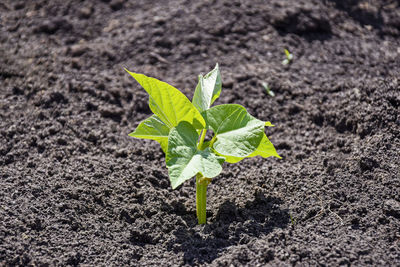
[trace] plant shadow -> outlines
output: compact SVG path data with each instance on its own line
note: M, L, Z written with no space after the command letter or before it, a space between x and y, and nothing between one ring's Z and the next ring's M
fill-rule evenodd
M248 201L243 208L238 208L232 201L225 201L220 207L213 221L204 226L196 226L196 222L184 215L186 221L191 227L180 227L173 232L175 238L168 243L168 249L172 250L176 253L183 252L185 264L196 264L211 263L222 252L228 247L248 243L252 237L257 237L266 236L276 228L286 228L290 221L289 212L285 209L281 209L282 199L268 196L261 193L256 193L254 201Z

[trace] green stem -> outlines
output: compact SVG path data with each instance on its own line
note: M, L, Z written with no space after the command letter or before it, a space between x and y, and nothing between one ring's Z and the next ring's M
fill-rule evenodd
M205 137L207 130L203 129L201 132L200 139L198 146L198 149L201 149L204 142Z
M206 222L206 203L207 191L207 187L210 182L209 179L204 177L200 173L196 175L196 209L198 221L199 224L205 224Z
M196 176L196 212L199 224L205 224L206 222L206 207L207 187L211 180L210 178L206 178L201 174L199 172ZM201 150L204 142L205 137L207 130L203 129L201 133L200 138L198 145L198 149Z
M214 135L209 144L209 147L212 147L216 139L216 135Z

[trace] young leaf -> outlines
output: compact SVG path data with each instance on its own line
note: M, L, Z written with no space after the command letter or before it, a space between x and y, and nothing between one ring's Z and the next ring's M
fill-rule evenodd
M178 125L170 131L168 142L168 151L166 157L166 164L168 168L171 183L173 190L187 180L199 173L208 178L212 178L218 175L222 170L221 164L225 161L222 157L218 157L207 148L204 150L198 150L197 143L199 136L195 128L186 121L182 121Z
M196 87L192 102L195 107L201 112L207 110L220 95L222 86L221 77L218 64L216 64L215 68L210 72L203 77L202 75L199 75L199 81Z
M216 139L212 146L219 154L228 156L241 157L246 157L255 151L263 138L265 122L259 120L250 115L243 106L235 104L226 104L213 107L202 113L208 125L214 132Z
M275 95L275 94L271 89L268 84L269 83L263 82L262 81L262 86L263 86L267 94L271 96L272 97L276 96Z
M288 60L291 60L293 57L293 55L286 49L284 49L285 54Z
M290 63L293 58L293 54L292 54L286 49L284 49L284 50L286 57L282 62L283 65L286 65Z
M146 119L139 124L135 131L129 134L129 136L137 138L148 139L154 140L159 142L164 153L168 152L167 151L168 141L168 137L170 129L168 127L160 118L154 115Z
M180 121L187 121L194 125L195 128L202 129L205 127L205 122L200 113L189 100L188 98L177 89L166 83L144 75L131 72L125 69L146 91L150 95L149 102L150 109L170 128L176 127Z
M257 156L261 156L265 158L273 156L278 158L281 159L281 158L277 153L273 145L269 140L265 134L264 134L259 146L257 148L253 153L248 156L244 157L240 157L226 156L220 155L224 157L226 162L231 163L236 163L240 161L245 158L248 158Z

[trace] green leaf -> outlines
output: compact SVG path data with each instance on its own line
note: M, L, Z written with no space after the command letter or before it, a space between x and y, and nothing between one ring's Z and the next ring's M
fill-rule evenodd
M212 146L219 154L237 157L246 157L255 151L263 138L265 122L259 120L250 115L243 106L235 104L226 104L213 107L202 113L207 123L207 126L213 130L215 135L215 140Z
M218 175L222 170L221 164L223 163L224 159L214 154L207 147L204 151L197 148L197 143L199 136L195 128L187 122L185 121L179 123L177 127L173 128L170 132L168 142L168 150L166 158L166 164L168 168L171 183L173 190L187 180L199 173L208 178L212 178Z
M292 56L290 52L286 49L284 49L285 54L287 58L287 59L291 60Z
M265 134L264 134L259 146L257 148L253 153L246 157L238 157L219 155L223 156L228 163L236 163L240 161L245 158L255 157L256 156L261 156L265 158L273 156L278 158L281 159L281 158L276 151L273 145L269 140Z
M168 138L170 130L166 124L158 117L156 115L152 115L152 116L146 119L139 124L135 131L129 134L129 136L137 138L154 140L159 142L165 154L167 152Z
M270 157L272 156L282 159L278 154L276 151L276 150L272 143L264 133L264 134L259 146L258 145L257 149L248 157L261 156L264 158Z
M196 87L192 102L195 107L201 112L202 112L210 108L213 103L219 96L221 92L222 84L221 77L218 64L216 64L215 68L210 72L203 77L202 75L199 75L199 81Z
M146 91L149 95L149 105L151 110L170 128L176 127L180 121L188 121L198 129L203 129L205 126L205 122L199 111L195 107L184 94L183 94L177 89L166 83L144 75L131 72L125 69Z

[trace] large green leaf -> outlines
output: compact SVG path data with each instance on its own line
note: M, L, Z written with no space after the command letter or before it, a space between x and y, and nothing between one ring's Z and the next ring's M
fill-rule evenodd
M273 145L269 140L265 134L264 134L262 139L259 145L255 151L251 154L249 156L243 157L226 156L219 154L224 157L226 162L231 163L236 163L240 161L245 158L248 158L257 156L261 156L265 158L273 156L281 159L281 158L276 151Z
M139 124L135 131L129 134L129 136L137 138L148 139L154 140L159 142L165 154L167 152L168 138L170 130L166 124L158 117L156 115L152 115L152 116L146 119Z
M144 75L131 72L125 69L146 91L149 95L149 105L151 110L170 128L176 127L180 121L189 121L196 129L203 129L205 126L205 122L199 111L195 107L184 94L172 86L166 83Z
M179 123L177 127L173 128L170 132L168 142L168 151L166 157L166 164L169 171L169 176L173 190L187 180L200 173L205 177L212 178L218 175L222 170L221 164L223 163L224 159L214 154L207 147L204 151L197 148L197 141L199 136L195 128L187 122L185 121Z
M203 112L202 114L206 121L208 126L213 130L216 138L212 146L218 153L226 156L243 157L249 156L251 154L258 148L263 137L265 122L257 119L250 115L243 106L235 104L226 104L213 107Z
M220 95L222 86L221 77L218 64L216 64L215 68L210 72L203 77L202 75L199 75L199 81L196 87L193 98L192 102L195 107L201 112L207 110L212 104Z

